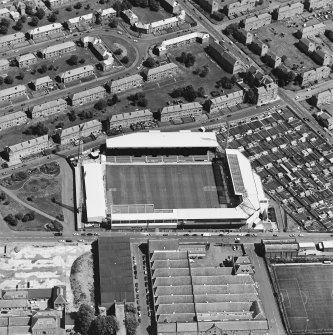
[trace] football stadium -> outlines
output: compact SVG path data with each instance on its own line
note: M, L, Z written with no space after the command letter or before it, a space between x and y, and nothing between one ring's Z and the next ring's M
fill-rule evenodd
M237 150L231 149L223 150L218 144L215 133L183 131L177 132L162 132L154 130L110 138L106 139L106 157L101 164L93 163L84 165L85 203L87 222L94 223L110 220L112 229L157 228L197 227L203 224L213 226L237 228L246 224L252 226L260 221L260 214L267 210L268 200L264 194L260 178L252 169L250 163L244 155Z

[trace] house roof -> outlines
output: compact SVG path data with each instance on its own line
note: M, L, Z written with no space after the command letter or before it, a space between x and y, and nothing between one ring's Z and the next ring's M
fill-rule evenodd
M13 94L17 92L25 92L26 90L26 89L25 85L18 85L16 86L7 88L7 89L0 90L0 98L3 97Z
M17 57L17 61L20 62L26 61L34 59L36 59L35 55L31 53L28 53Z
M148 76L153 75L157 73L159 73L170 70L174 69L178 69L178 66L174 63L168 63L163 65L162 65L148 70L147 75Z
M81 21L85 21L92 20L93 18L93 13L90 13L88 14L76 17L69 19L68 20L69 23L71 24L75 24L80 22Z
M90 72L93 71L94 73L94 66L92 65L88 65L80 67L79 67L72 70L69 70L60 74L61 79L73 77L74 76L79 75L86 72Z
M11 113L4 115L0 116L0 124L11 121L17 119L22 118L20 117L26 118L28 118L27 117L26 113L22 111L18 111L18 112Z
M92 120L87 122L86 122L72 127L63 129L61 133L61 138L63 138L67 136L74 136L79 133L80 129L83 131L91 129L97 127L101 127L101 122L97 120Z
M1 45L3 43L14 41L17 39L25 39L25 34L21 32L17 32L19 33L11 34L4 36L0 37L0 41Z
M75 43L72 41L66 41L66 42L54 45L48 47L43 50L42 51L43 54L51 53L54 52L68 48L75 48Z
M119 86L124 84L128 82L137 81L143 81L143 78L138 74L134 74L134 75L126 77L116 80L112 80L110 84L109 84L111 88Z
M0 59L0 66L10 65L9 64L9 63L8 59Z
M175 113L183 111L195 109L200 108L202 108L202 105L198 102L193 102L189 103L183 104L168 106L163 108L161 112L161 114L166 114Z
M10 151L14 153L17 152L19 152L28 148L30 148L36 146L40 144L46 143L49 141L49 137L48 135L44 135L44 136L39 137L23 142L13 145L9 147Z
M52 24L46 25L30 30L29 34L32 35L36 34L50 31L54 30L61 29L63 28L61 23L54 23Z
M34 83L35 85L36 86L46 83L52 82L52 79L48 76L43 76L45 77L37 78Z
M241 90L239 90L228 94L217 97L210 100L212 104L218 104L226 102L230 100L232 100L236 98L243 97L244 92Z
M125 113L112 115L110 119L111 122L115 122L120 121L129 120L140 118L146 116L152 116L152 111L151 113L150 109L144 109L146 110L142 110L131 112Z
M100 86L99 86L86 90L84 90L82 91L71 95L70 98L72 100L80 99L89 95L93 94L97 94L101 92L105 92L106 91L104 87Z
M64 104L67 105L66 101L64 99L58 98L60 99L53 100L37 105L34 106L32 110L33 113L40 111L42 111L50 108L59 106Z

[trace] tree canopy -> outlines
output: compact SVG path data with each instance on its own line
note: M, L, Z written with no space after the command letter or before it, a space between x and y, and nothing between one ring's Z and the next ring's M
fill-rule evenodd
M92 320L90 328L89 335L114 335L119 329L119 325L117 320L115 316L109 316L111 315L103 316L99 315L93 320Z
M94 309L89 305L87 304L81 304L79 309L77 312L75 322L75 330L78 332L82 335L88 335L88 334L91 324L95 317Z

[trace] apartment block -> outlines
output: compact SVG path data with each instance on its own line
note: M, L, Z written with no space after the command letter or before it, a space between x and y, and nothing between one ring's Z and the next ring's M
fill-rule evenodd
M322 9L326 6L331 3L331 0L305 0L305 1L304 5L306 9L310 11L314 9Z
M262 40L256 39L251 43L250 48L253 52L262 57L266 55L269 50L269 49L268 45L261 41Z
M244 28L247 31L258 29L263 26L271 24L271 22L272 18L270 14L267 13L263 13L263 14L254 15L254 16L246 18L243 22Z
M266 54L265 56L265 60L267 63L267 65L273 68L275 68L281 65L282 61L281 57L278 56L269 50Z
M50 58L62 56L63 54L72 53L76 51L76 46L74 42L72 41L68 41L66 42L50 46L46 48L41 51L42 55L43 58L48 59Z
M102 124L100 121L96 120L92 120L69 128L67 128L58 130L55 136L55 141L58 143L63 145L66 144L74 143L82 137L95 136L95 137L102 132Z
M226 71L232 74L236 74L240 72L243 72L246 68L244 63L239 59L238 58L227 51L218 43L214 41L214 42L210 43L208 48L208 52L213 59Z
M34 89L37 91L45 88L52 87L54 84L52 79L48 76L43 76L45 77L37 78L33 83Z
M202 44L207 43L208 43L209 39L209 34L206 33L195 32L188 34L184 35L174 38L166 40L161 43L155 47L155 51L156 51L158 55L162 55L166 53L168 49L183 47L181 46L192 44L197 42Z
M319 107L322 105L329 104L333 102L333 89L330 89L323 92L318 93L315 97L315 102L317 107Z
M87 77L94 75L94 66L90 65L85 65L87 66L84 66L67 71L59 75L61 82L66 83L67 83Z
M67 5L72 4L75 2L71 0L49 0L50 8L53 9L65 6Z
M160 3L163 8L168 12L174 15L178 15L181 11L181 7L177 0L161 0Z
M54 23L52 24L46 25L33 29L29 31L29 35L31 39L36 39L49 36L60 34L63 30L63 28L62 24L58 23Z
M173 63L167 63L167 64L159 66L155 68L149 69L145 75L148 82L164 79L163 78L174 76L177 73L178 69L177 65Z
M109 22L111 18L116 17L116 11L111 7L106 9L101 10L99 14L101 18L103 23Z
M304 72L301 76L301 85L304 86L308 85L308 84L322 81L324 79L328 78L330 74L330 68L326 66L322 66L318 68Z
M205 0L197 1L199 0L194 0L197 4L207 12L210 14L219 10L219 5L218 1L214 0Z
M93 88L82 91L71 95L70 97L70 101L72 106L79 106L105 98L106 92L105 88L101 86L98 86Z
M19 111L17 112L8 114L0 116L0 131L17 126L19 126L26 123L28 120L26 113L22 112L23 111Z
M154 120L152 112L148 109L144 109L146 110L141 110L127 113L112 115L109 119L109 129L116 128L116 127L129 128L132 124L136 124L140 122L152 121Z
M284 6L282 6L274 10L272 15L273 19L278 20L283 20L288 18L292 18L297 15L302 14L304 10L304 6L303 3L299 2L295 2L297 3L288 4Z
M260 106L268 103L276 99L277 99L278 93L278 87L279 86L272 82L262 86L254 88L254 91L256 96L257 102L257 106Z
M23 142L10 146L5 148L5 154L6 158L10 161L20 161L20 159L24 158L41 153L47 149L54 147L54 144L47 134L43 136L39 137Z
M194 118L202 115L203 111L202 105L200 103L196 102L192 102L190 103L182 104L164 107L161 111L161 120L162 122L166 121L177 120L186 117L194 117Z
M66 111L67 107L68 107L67 102L63 99L59 98L59 99L49 101L42 104L36 105L32 107L29 111L29 116L33 119L35 119L41 117L45 117L52 116L59 113Z
M22 96L26 94L26 89L25 85L17 85L17 86L6 88L8 89L4 89L0 90L0 101L12 100L20 96Z
M0 72L7 72L9 68L9 61L6 59L0 59Z
M139 19L138 17L132 10L128 9L127 10L121 11L121 13L120 14L124 21L128 23L132 26L139 21Z
M41 311L37 311L33 312L31 323L31 331L32 335L44 335L42 334L54 335L58 334L58 333L60 329L60 325L61 313L55 310L39 310Z
M20 32L17 33L8 35L0 37L0 46L1 48L8 47L12 47L15 45L22 43L26 40L25 35L24 33Z
M326 29L326 28L325 24L321 22L321 23L316 24L309 26L303 27L302 29L298 30L298 34L300 39L305 38L312 37L318 35L324 34Z
M29 53L27 54L21 55L16 58L17 63L20 68L24 68L29 67L37 63L37 59L35 55L31 53Z
M143 83L143 79L139 74L135 74L135 75L130 76L116 80L112 80L112 81L106 84L106 86L107 90L111 93L116 93L128 90L129 89L137 87L141 87Z
M244 91L240 90L235 92L220 96L209 100L209 112L212 113L218 112L223 109L226 108L234 106L243 102Z
M332 130L333 128L333 116L326 112L323 112L318 115L318 119L321 124L329 130Z
M234 34L233 35L238 41L245 45L250 44L253 42L253 34L249 32L242 28L235 30Z
M93 24L95 20L95 17L92 12L88 14L77 17L72 18L66 21L67 26L70 30L75 28L79 28L80 26L84 26L88 25Z
M313 52L311 56L314 61L319 65L322 66L326 66L330 64L331 60L331 54L329 54L326 52L322 50L317 50Z
M311 54L316 48L315 43L311 41L307 38L303 38L298 41L298 48L303 52L307 54Z
M256 0L238 0L234 2L227 5L225 9L227 14L229 18L232 18L244 15L254 9L256 5Z

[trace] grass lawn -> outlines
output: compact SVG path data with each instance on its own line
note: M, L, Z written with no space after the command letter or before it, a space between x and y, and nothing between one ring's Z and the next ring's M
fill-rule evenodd
M144 23L148 23L157 21L172 17L172 14L167 12L160 6L160 10L158 12L152 11L149 8L133 7L132 10L138 17L140 22Z

